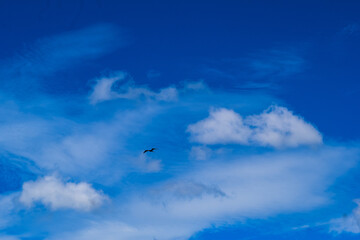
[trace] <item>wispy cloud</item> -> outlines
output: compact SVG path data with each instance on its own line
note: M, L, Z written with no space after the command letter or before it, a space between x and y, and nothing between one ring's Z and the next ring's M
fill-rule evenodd
M153 70L149 70L147 73L147 78L151 80L151 79L155 79L161 77L162 73L156 70L151 69Z
M209 148L205 146L193 146L191 149L190 153L190 157L197 160L205 160L210 159L210 157L212 154L212 150Z
M12 236L0 235L0 239L3 240L18 240L20 239L14 236Z
M277 90L279 87L279 83L283 81L289 81L298 74L303 72L306 67L306 62L299 49L293 48L270 48L249 53L244 56L239 56L238 58L226 59L211 62L201 68L206 80L211 82L218 83L220 79L223 84L239 89L250 90Z
M134 158L134 162L135 166L137 166L140 171L148 172L149 173L154 172L158 172L162 170L161 160L157 159L154 159L143 153L140 153L138 157L139 158Z
M129 239L138 240L146 238L167 239L187 239L196 232L213 224L221 224L250 219L260 219L283 213L291 213L308 211L317 207L329 204L329 196L326 192L327 186L338 176L355 164L357 153L356 149L350 149L326 147L320 149L303 152L299 151L242 156L230 155L227 163L221 160L212 164L201 165L196 169L157 186L150 187L149 191L145 191L140 195L134 196L118 210L112 211L121 212L123 216L106 218L96 224L91 224L79 231L66 234L63 233L53 239L95 239L100 236L105 236L109 239ZM348 161L343 161L344 155Z
M124 37L120 33L118 28L110 24L104 24L100 25L96 25L75 31L65 33L55 36L41 39L22 53L18 54L13 60L13 68L18 68L22 74L26 74L27 77L34 75L41 75L45 76L63 69L70 67L84 59L95 58L111 51L120 46L125 44Z
M359 36L360 32L360 28L359 24L355 23L351 23L346 26L340 31L340 35L342 35L346 37L357 36Z
M176 101L178 97L178 93L176 88L172 87L164 88L157 93L148 89L149 88L135 86L130 80L121 84L120 82L124 81L128 78L128 74L124 72L117 72L112 74L114 75L109 77L104 77L97 79L92 91L89 97L90 103L94 104L105 101L117 99L137 99L142 97L144 98L157 100L162 101Z
M60 71L73 67L81 63L85 59L94 59L103 55L125 44L125 39L116 26L109 24L100 24L86 28L61 34L46 38L41 39L20 52L14 57L10 59L4 59L0 65L0 73L2 84L8 89L14 93L21 92L21 89L25 88L31 91L41 89L39 80L53 75Z
M186 81L184 87L184 89L189 90L197 91L202 90L209 90L208 86L207 86L203 80L198 80L200 81Z
M17 197L17 195L15 194L10 194L8 195L1 195L0 198L0 228L3 229L10 225L14 222L14 218L17 218L13 215L13 211L14 211L16 207L15 200ZM1 238L1 234L0 236Z
M330 231L340 233L345 232L356 233L360 233L360 199L353 200L358 206L349 214L343 216L343 217L332 219L329 223Z
M162 197L166 196L170 198L174 197L176 199L190 199L201 198L207 195L215 197L225 197L226 195L220 188L215 185L207 185L203 183L188 180L184 179L184 180L169 182L162 185L151 190L151 194L154 194L154 196L162 196Z
M268 51L264 51L251 55L253 56L249 60L248 67L249 65L250 70L255 78L263 78L267 77L270 78L274 78L278 77L279 78L286 77L302 72L304 69L305 63L304 59L292 51L289 51L274 49Z

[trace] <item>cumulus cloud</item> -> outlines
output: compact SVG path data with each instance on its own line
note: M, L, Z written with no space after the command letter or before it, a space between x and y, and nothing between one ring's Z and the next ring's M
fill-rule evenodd
M339 233L343 232L360 233L360 199L355 199L354 201L358 206L353 210L351 214L343 216L344 217L333 219L329 222L330 226L330 231L331 231Z
M192 141L204 144L227 144L232 143L246 145L252 145L269 146L278 148L285 147L296 147L302 145L322 144L322 136L312 125L306 122L300 117L295 115L286 108L277 106L272 106L260 114L249 116L244 118L239 114L231 110L223 108L211 110L209 117L194 124L189 125L187 131L190 132Z
M213 144L224 143L222 144L232 143L247 144L249 138L251 134L251 129L244 124L242 116L236 113L232 110L221 108L222 109L211 110L209 117L194 124L188 126L188 131L192 134L191 139L193 141L205 144Z
M90 103L94 104L105 101L109 100L118 99L135 99L143 97L160 101L176 101L178 96L178 92L176 88L172 87L163 88L157 93L148 89L144 87L139 87L135 86L129 81L122 84L120 83L125 80L130 76L124 72L117 72L108 77L104 77L97 79L96 83L93 87L93 91L91 93L89 97Z
M295 115L290 111L284 107L272 106L260 115L249 116L246 120L246 124L252 128L253 134L250 140L260 145L278 147L295 147L301 145L310 145L322 143L322 136L312 125L306 122L300 117Z
M53 176L47 176L36 181L31 181L23 183L23 189L20 196L19 201L30 208L35 203L41 203L49 207L53 210L62 209L66 209L66 208L84 211L89 211L100 206L107 197L101 192L97 191L89 184L84 182L76 183L69 182L65 183Z

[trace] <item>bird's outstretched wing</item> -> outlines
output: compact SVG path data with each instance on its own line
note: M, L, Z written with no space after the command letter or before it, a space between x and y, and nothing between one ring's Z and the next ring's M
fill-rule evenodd
M146 151L145 149L143 153L150 152L154 152L152 151L156 150L156 148L153 148L149 150L147 149Z

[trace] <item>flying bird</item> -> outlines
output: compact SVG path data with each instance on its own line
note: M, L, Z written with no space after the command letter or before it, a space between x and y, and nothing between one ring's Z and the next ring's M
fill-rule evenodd
M153 148L149 150L146 150L142 153L150 152L154 152L152 151L156 150L156 148Z

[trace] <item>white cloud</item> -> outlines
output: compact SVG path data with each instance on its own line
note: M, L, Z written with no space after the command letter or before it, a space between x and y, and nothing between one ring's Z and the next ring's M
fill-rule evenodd
M94 104L105 101L109 100L118 99L135 99L143 97L160 101L176 101L178 96L178 92L176 88L172 87L165 88L161 89L158 93L152 91L144 87L137 87L130 83L132 82L127 82L121 85L120 82L125 80L129 76L124 72L115 72L112 76L108 77L103 77L97 80L89 97L90 103Z
M199 220L220 219L226 216L230 219L233 217L260 218L283 212L294 212L307 210L327 203L328 197L325 192L329 183L334 179L334 175L340 174L354 164L353 159L348 162L343 161L344 156L349 155L350 159L354 158L355 152L346 153L343 149L329 149L307 152L300 152L296 151L284 153L264 154L249 156L236 157L236 160L228 159L229 163L220 162L213 164L202 165L197 171L191 172L178 179L180 186L187 187L189 193L200 188L194 188L194 185L184 185L187 179L199 184L197 186L216 186L221 195L214 195L210 194L202 195L189 201L184 201L180 199L172 200L158 194L159 204L165 203L167 212L181 218L191 218ZM186 192L183 188L177 187L182 193ZM170 189L173 193L175 189Z
M188 130L191 134L192 141L198 142L204 144L216 144L220 143L224 144L231 143L247 144L250 136L251 132L250 128L244 124L243 119L240 115L236 113L232 110L222 108L220 109L212 110L209 117L194 124L188 126Z
M360 233L360 199L355 199L357 200L354 200L358 206L353 210L351 214L344 216L340 218L332 219L329 224L330 224L330 231L336 232L339 233L343 232Z
M322 143L322 136L311 124L307 123L300 117L295 115L290 111L284 107L272 106L260 114L249 116L244 119L242 116L232 110L224 109L225 108L211 110L209 117L194 124L188 126L187 131L191 133L191 140L203 144L226 144L233 143L245 145L252 145L269 146L278 148L285 147L296 147L302 145L313 145Z
M54 176L47 176L36 181L31 181L23 183L23 189L19 201L30 208L35 203L39 202L49 207L54 210L67 208L84 211L89 211L100 206L107 197L101 192L94 190L90 184L83 182L78 183L78 184L70 182L64 183Z
M251 137L251 141L259 145L277 147L296 147L300 145L310 145L322 143L322 136L311 124L307 123L300 117L295 115L290 111L284 107L272 106L261 114L250 116L246 119L246 124L253 128L253 133Z
M105 119L94 117L91 112L81 112L81 118L75 117L61 116L68 108L63 106L61 101L55 101L50 104L46 100L44 104L49 104L44 111L46 116L56 106L59 110L50 118L38 114L32 114L20 110L20 106L13 104L9 105L1 104L0 113L2 120L0 127L0 148L10 153L29 159L45 173L55 171L61 175L75 177L80 180L100 183L117 181L128 171L137 167L135 161L129 161L129 157L136 158L143 147L137 146L127 148L125 142L135 134L142 132L153 116L161 111L155 102L150 102L130 110L122 110L115 107L109 112L109 117ZM139 166L141 172L146 171L154 171L161 168L160 161L149 161L145 166ZM69 103L78 110L85 107L73 99ZM96 107L95 111L107 109L107 105ZM32 107L24 104L21 110ZM34 105L43 103L36 102L29 104Z
M309 211L317 207L328 204L330 196L327 191L328 187L336 178L354 165L359 152L355 149L323 147L319 149L310 149L306 151L293 150L288 152L278 152L247 156L229 156L228 162L218 161L211 164L204 163L194 170L169 181L152 187L147 191L140 189L139 195L134 195L124 203L123 198L117 207L111 206L112 215L91 224L84 228L77 231L55 237L52 239L97 239L102 238L111 240L116 239L132 240L151 239L161 239L165 240L178 239L185 240L198 231L213 225L219 225L236 222L248 219L262 219L279 214L285 214Z

